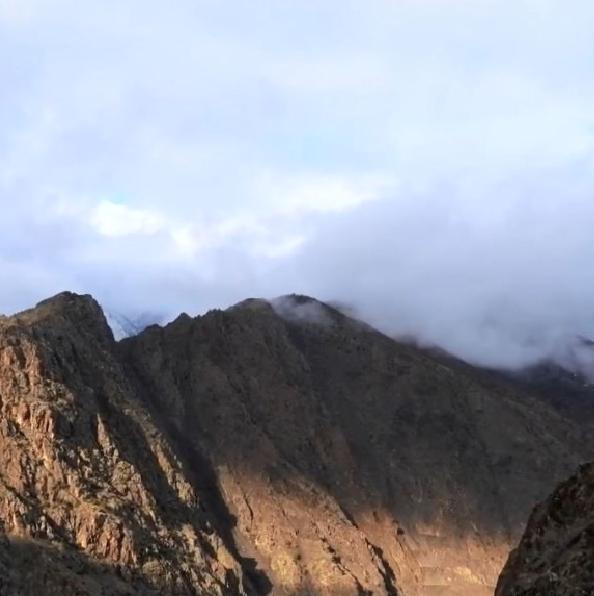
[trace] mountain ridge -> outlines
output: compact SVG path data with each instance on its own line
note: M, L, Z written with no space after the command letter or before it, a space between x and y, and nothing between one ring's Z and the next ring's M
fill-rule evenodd
M90 297L66 293L42 302L34 309L0 320L0 396L2 400L0 442L17 467L4 460L5 507L0 509L5 538L0 553L16 552L15 539L44 546L57 545L66 552L58 565L74 593L88 593L75 582L96 577L71 571L104 563L133 595L157 590L165 594L399 594L407 596L492 594L501 565L521 534L529 509L586 456L591 448L578 424L528 395L444 365L309 297L284 296L282 304L253 300L194 318L182 315L164 327L151 326L138 335L116 343L98 304ZM39 527L40 511L49 521Z

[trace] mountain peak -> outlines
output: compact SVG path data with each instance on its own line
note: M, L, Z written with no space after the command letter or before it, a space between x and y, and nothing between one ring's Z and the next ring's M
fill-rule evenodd
M15 314L5 319L4 323L15 323L33 327L42 327L46 330L52 330L57 333L67 334L71 333L82 334L105 343L113 343L113 335L100 304L89 294L82 295L69 291L65 291L37 303L35 307Z
M18 317L29 316L33 317L37 314L39 316L47 316L59 314L67 316L73 316L85 314L92 317L104 318L103 312L98 302L89 294L79 294L69 291L65 291L38 302L34 308L17 314Z

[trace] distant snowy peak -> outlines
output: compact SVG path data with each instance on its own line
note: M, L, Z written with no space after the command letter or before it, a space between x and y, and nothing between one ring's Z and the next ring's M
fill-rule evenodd
M109 310L104 311L107 322L111 329L116 341L137 335L150 325L155 324L159 324L163 322L164 318L163 316L145 313L135 317L131 317Z

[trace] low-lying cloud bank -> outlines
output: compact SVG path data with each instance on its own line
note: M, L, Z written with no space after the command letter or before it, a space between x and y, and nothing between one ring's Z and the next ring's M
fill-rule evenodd
M307 279L306 289L321 297L350 301L370 323L394 335L413 336L424 342L438 345L470 361L497 366L520 366L562 351L579 336L594 337L594 241L591 231L594 220L594 202L589 193L579 190L549 188L544 178L541 184L502 189L479 197L445 194L380 202L340 216L320 226L315 237L295 260L295 279Z
M594 89L592 47L594 4L585 0L494 2L391 0L270 3L242 0L232 3L180 0L173 9L141 0L93 2L24 0L0 3L0 72L6 93L0 94L0 312L13 312L64 289L92 293L110 310L134 320L139 313L175 314L228 306L249 296L273 297L294 292L349 304L360 316L385 332L440 346L468 360L486 365L518 367L551 355L563 362L589 354L576 337L594 337Z
M108 307L129 316L148 311L171 316L182 310L195 314L210 308L224 307L249 296L271 297L294 292L349 305L361 318L393 336L412 336L422 343L439 346L467 360L489 366L520 367L551 356L560 362L589 359L590 349L577 339L594 337L594 243L591 228L594 221L594 204L587 190L544 174L537 185L520 182L475 196L451 189L429 194L406 193L369 202L337 213L307 213L298 219L262 214L260 224L239 226L225 237L184 260L175 250L170 237L160 229L114 238L100 234L83 214L79 219L69 213L69 225L60 220L29 226L39 253L32 251L20 257L19 270L7 275L0 294L4 302L32 301L66 288L95 294ZM265 236L279 242L298 231L303 240L285 253L263 253L256 248ZM52 251L46 252L48 236L57 235ZM70 245L79 247L76 253L65 249Z

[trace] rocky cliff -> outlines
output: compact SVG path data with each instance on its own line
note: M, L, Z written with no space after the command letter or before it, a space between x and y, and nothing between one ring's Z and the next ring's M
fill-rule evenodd
M531 516L519 547L513 551L500 578L496 594L500 596L586 596L594 594L594 463L589 463L580 467L576 474L560 485L549 498L537 506Z
M40 304L36 309L0 321L0 521L4 538L0 545L3 594L184 594L196 592L219 594L249 589L243 584L242 569L223 538L214 531L208 515L178 456L147 414L126 377L115 352L115 344L100 308L91 298L65 294Z
M196 319L183 315L166 327L151 326L140 335L116 343L95 300L64 293L27 312L0 320L0 594L307 594L492 595L497 575L533 504L589 455L591 448L577 422L504 383L450 367L312 299L295 296L276 301L250 300L224 312L216 310Z

